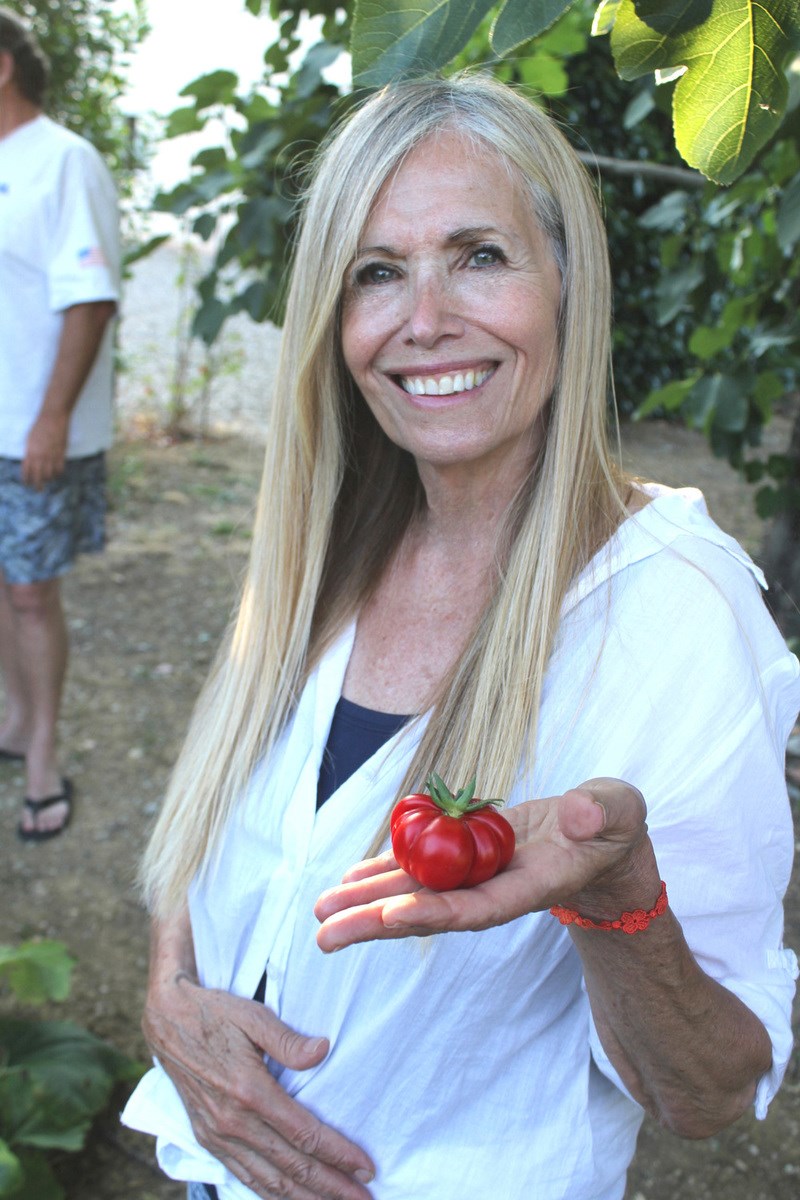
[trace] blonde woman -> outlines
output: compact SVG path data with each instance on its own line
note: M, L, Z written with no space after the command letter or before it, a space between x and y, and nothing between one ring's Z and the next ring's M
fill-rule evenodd
M644 1110L687 1138L711 1135L754 1105L762 1117L788 1060L795 957L781 946L781 906L793 849L781 754L800 701L798 670L761 602L757 568L707 517L700 494L632 483L618 470L606 446L610 297L604 234L590 182L557 129L519 95L482 77L408 84L370 99L323 151L310 189L297 250L250 565L238 617L202 697L143 868L155 930L145 1029L158 1063L135 1092L123 1119L159 1137L159 1161L193 1196L422 1200L619 1200ZM437 894L418 888L385 853L338 882L367 849L385 851L389 809L433 769L457 786L476 773L481 794L506 795L518 849L505 873L473 889ZM629 936L617 918L641 909Z

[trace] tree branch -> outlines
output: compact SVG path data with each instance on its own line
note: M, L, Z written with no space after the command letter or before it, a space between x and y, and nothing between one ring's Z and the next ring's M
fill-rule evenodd
M628 176L641 175L686 187L703 188L708 181L700 172L687 168L668 166L647 161L619 159L611 157L596 155L591 152L578 151L578 157L590 167L596 167L599 171Z

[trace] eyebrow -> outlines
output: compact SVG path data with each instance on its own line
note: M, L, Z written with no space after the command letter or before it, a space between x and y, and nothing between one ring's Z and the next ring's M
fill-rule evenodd
M446 234L445 245L462 245L492 237L502 236L501 231L492 226L475 226L473 227L461 227ZM393 247L386 245L371 245L358 248L358 256L376 254L392 258L401 257L400 253Z

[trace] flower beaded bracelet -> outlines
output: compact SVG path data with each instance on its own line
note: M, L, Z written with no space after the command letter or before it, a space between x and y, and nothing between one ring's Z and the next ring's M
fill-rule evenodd
M641 909L623 912L618 919L595 921L582 916L577 912L557 905L550 908L550 913L559 920L562 925L574 924L581 928L606 931L618 930L631 935L646 930L651 921L663 914L668 906L668 900L665 881L662 881L659 896L653 908L648 911Z

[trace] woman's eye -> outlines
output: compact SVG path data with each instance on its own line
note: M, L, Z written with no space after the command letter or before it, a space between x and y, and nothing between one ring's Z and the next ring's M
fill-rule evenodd
M489 244L480 246L471 251L469 258L469 265L476 267L483 267L492 266L506 261L506 257L501 248L495 245Z
M395 278L397 273L395 268L386 264L378 262L367 263L356 269L354 276L355 283L360 286L366 286L385 283Z

